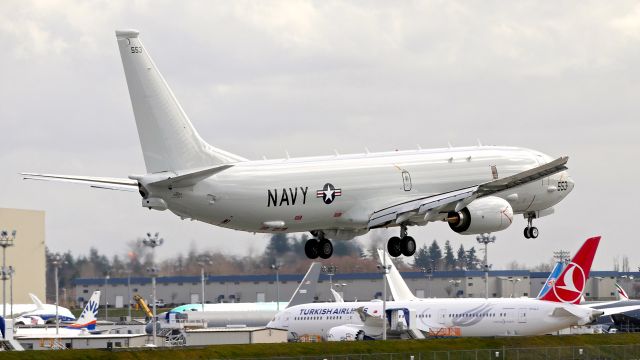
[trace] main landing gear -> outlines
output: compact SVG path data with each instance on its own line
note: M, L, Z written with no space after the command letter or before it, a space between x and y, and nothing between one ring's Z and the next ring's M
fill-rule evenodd
M533 226L532 223L534 216L528 216L527 218L528 224L526 228L525 226L524 233L524 237L528 239L534 238L532 239L538 238L539 232L538 228Z
M408 256L413 256L416 250L416 245L415 241L412 237L407 235L407 228L405 225L401 225L400 237L391 237L388 241L387 247L389 255L393 257L397 257L401 255Z
M313 231L312 234L318 238L314 238L310 239L305 243L305 255L310 259L315 259L319 257L323 259L327 259L330 258L333 252L333 246L330 240L326 239L322 231Z

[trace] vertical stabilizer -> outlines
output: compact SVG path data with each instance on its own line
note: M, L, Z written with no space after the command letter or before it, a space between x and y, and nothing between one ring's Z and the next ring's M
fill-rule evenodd
M377 249L378 254L381 264L383 261L383 256L386 256L386 264L391 266L387 275L386 275L388 284L394 300L397 301L414 300L416 298L411 291L395 266L391 259L386 253L386 252L380 249Z
M97 314L100 302L100 291L95 291L92 295L80 316L75 323L71 324L66 328L79 329L95 330L96 325L97 321Z
M575 255L569 264L566 265L561 273L546 294L541 297L541 300L575 304L579 304L586 286L586 280L588 279L592 263L600 240L600 236L587 239Z
M551 272L544 285L536 297L537 299L541 299L551 288L553 285L557 280L564 267L564 262L560 261L558 261Z
M316 291L316 287L319 279L321 267L319 262L313 262L310 267L303 279L294 293L287 306L287 308L297 305L310 303L314 302L314 299Z
M246 159L208 145L198 134L141 42L138 30L116 30L116 36L121 56L146 167L149 173L190 169L242 161Z
M44 310L44 305L42 302L35 294L29 293L29 295L32 300L32 301L38 310Z

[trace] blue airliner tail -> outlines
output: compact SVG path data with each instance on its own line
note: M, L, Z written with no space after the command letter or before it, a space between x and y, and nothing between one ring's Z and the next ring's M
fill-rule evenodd
M559 276L564 268L564 262L560 261L558 262L557 262L555 266L551 272L544 285L536 297L538 299L542 298L551 288Z

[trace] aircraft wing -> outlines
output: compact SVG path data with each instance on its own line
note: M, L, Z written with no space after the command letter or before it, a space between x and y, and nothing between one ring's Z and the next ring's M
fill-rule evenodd
M640 309L640 300L621 300L617 301L602 303L598 303L581 305L589 308L601 311L604 313L603 316L607 316L612 315L619 314L631 311L635 311Z
M553 161L513 175L481 184L443 193L403 201L373 212L369 219L368 228L384 227L392 223L400 224L416 216L423 216L425 221L433 220L431 217L447 207L452 207L455 203L455 212L460 210L476 199L535 181L567 169L566 164L569 160L566 155Z
M62 175L46 174L22 173L21 174L25 180L33 180L54 181L76 183L88 185L94 188L102 189L126 191L131 191L138 192L138 183L136 180L121 178L98 177L86 176Z

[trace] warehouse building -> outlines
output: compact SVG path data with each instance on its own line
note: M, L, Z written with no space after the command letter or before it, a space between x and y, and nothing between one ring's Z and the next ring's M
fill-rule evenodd
M278 300L287 302L305 274L281 274L276 285L275 275L246 275L206 276L205 281L205 303L225 302L269 302ZM485 273L481 271L437 271L429 275L419 272L403 272L402 277L416 296L445 298L462 297L485 297ZM331 275L321 274L315 297L317 301L332 301L330 287L339 292L346 301L365 301L382 298L382 278L380 273L359 273L339 274ZM125 278L81 278L75 280L76 301L82 302L95 290L102 290L103 300L107 301L110 307L126 307L129 294L139 294L149 301L152 297L151 278L135 277L129 279ZM488 283L489 297L535 297L543 286L548 276L547 272L532 272L525 270L508 270L503 271L490 271ZM587 300L615 300L617 295L615 282L619 282L631 297L637 297L640 290L640 273L636 272L593 271L587 282L586 295ZM157 298L168 305L199 303L201 299L201 280L199 276L171 276L157 278Z

